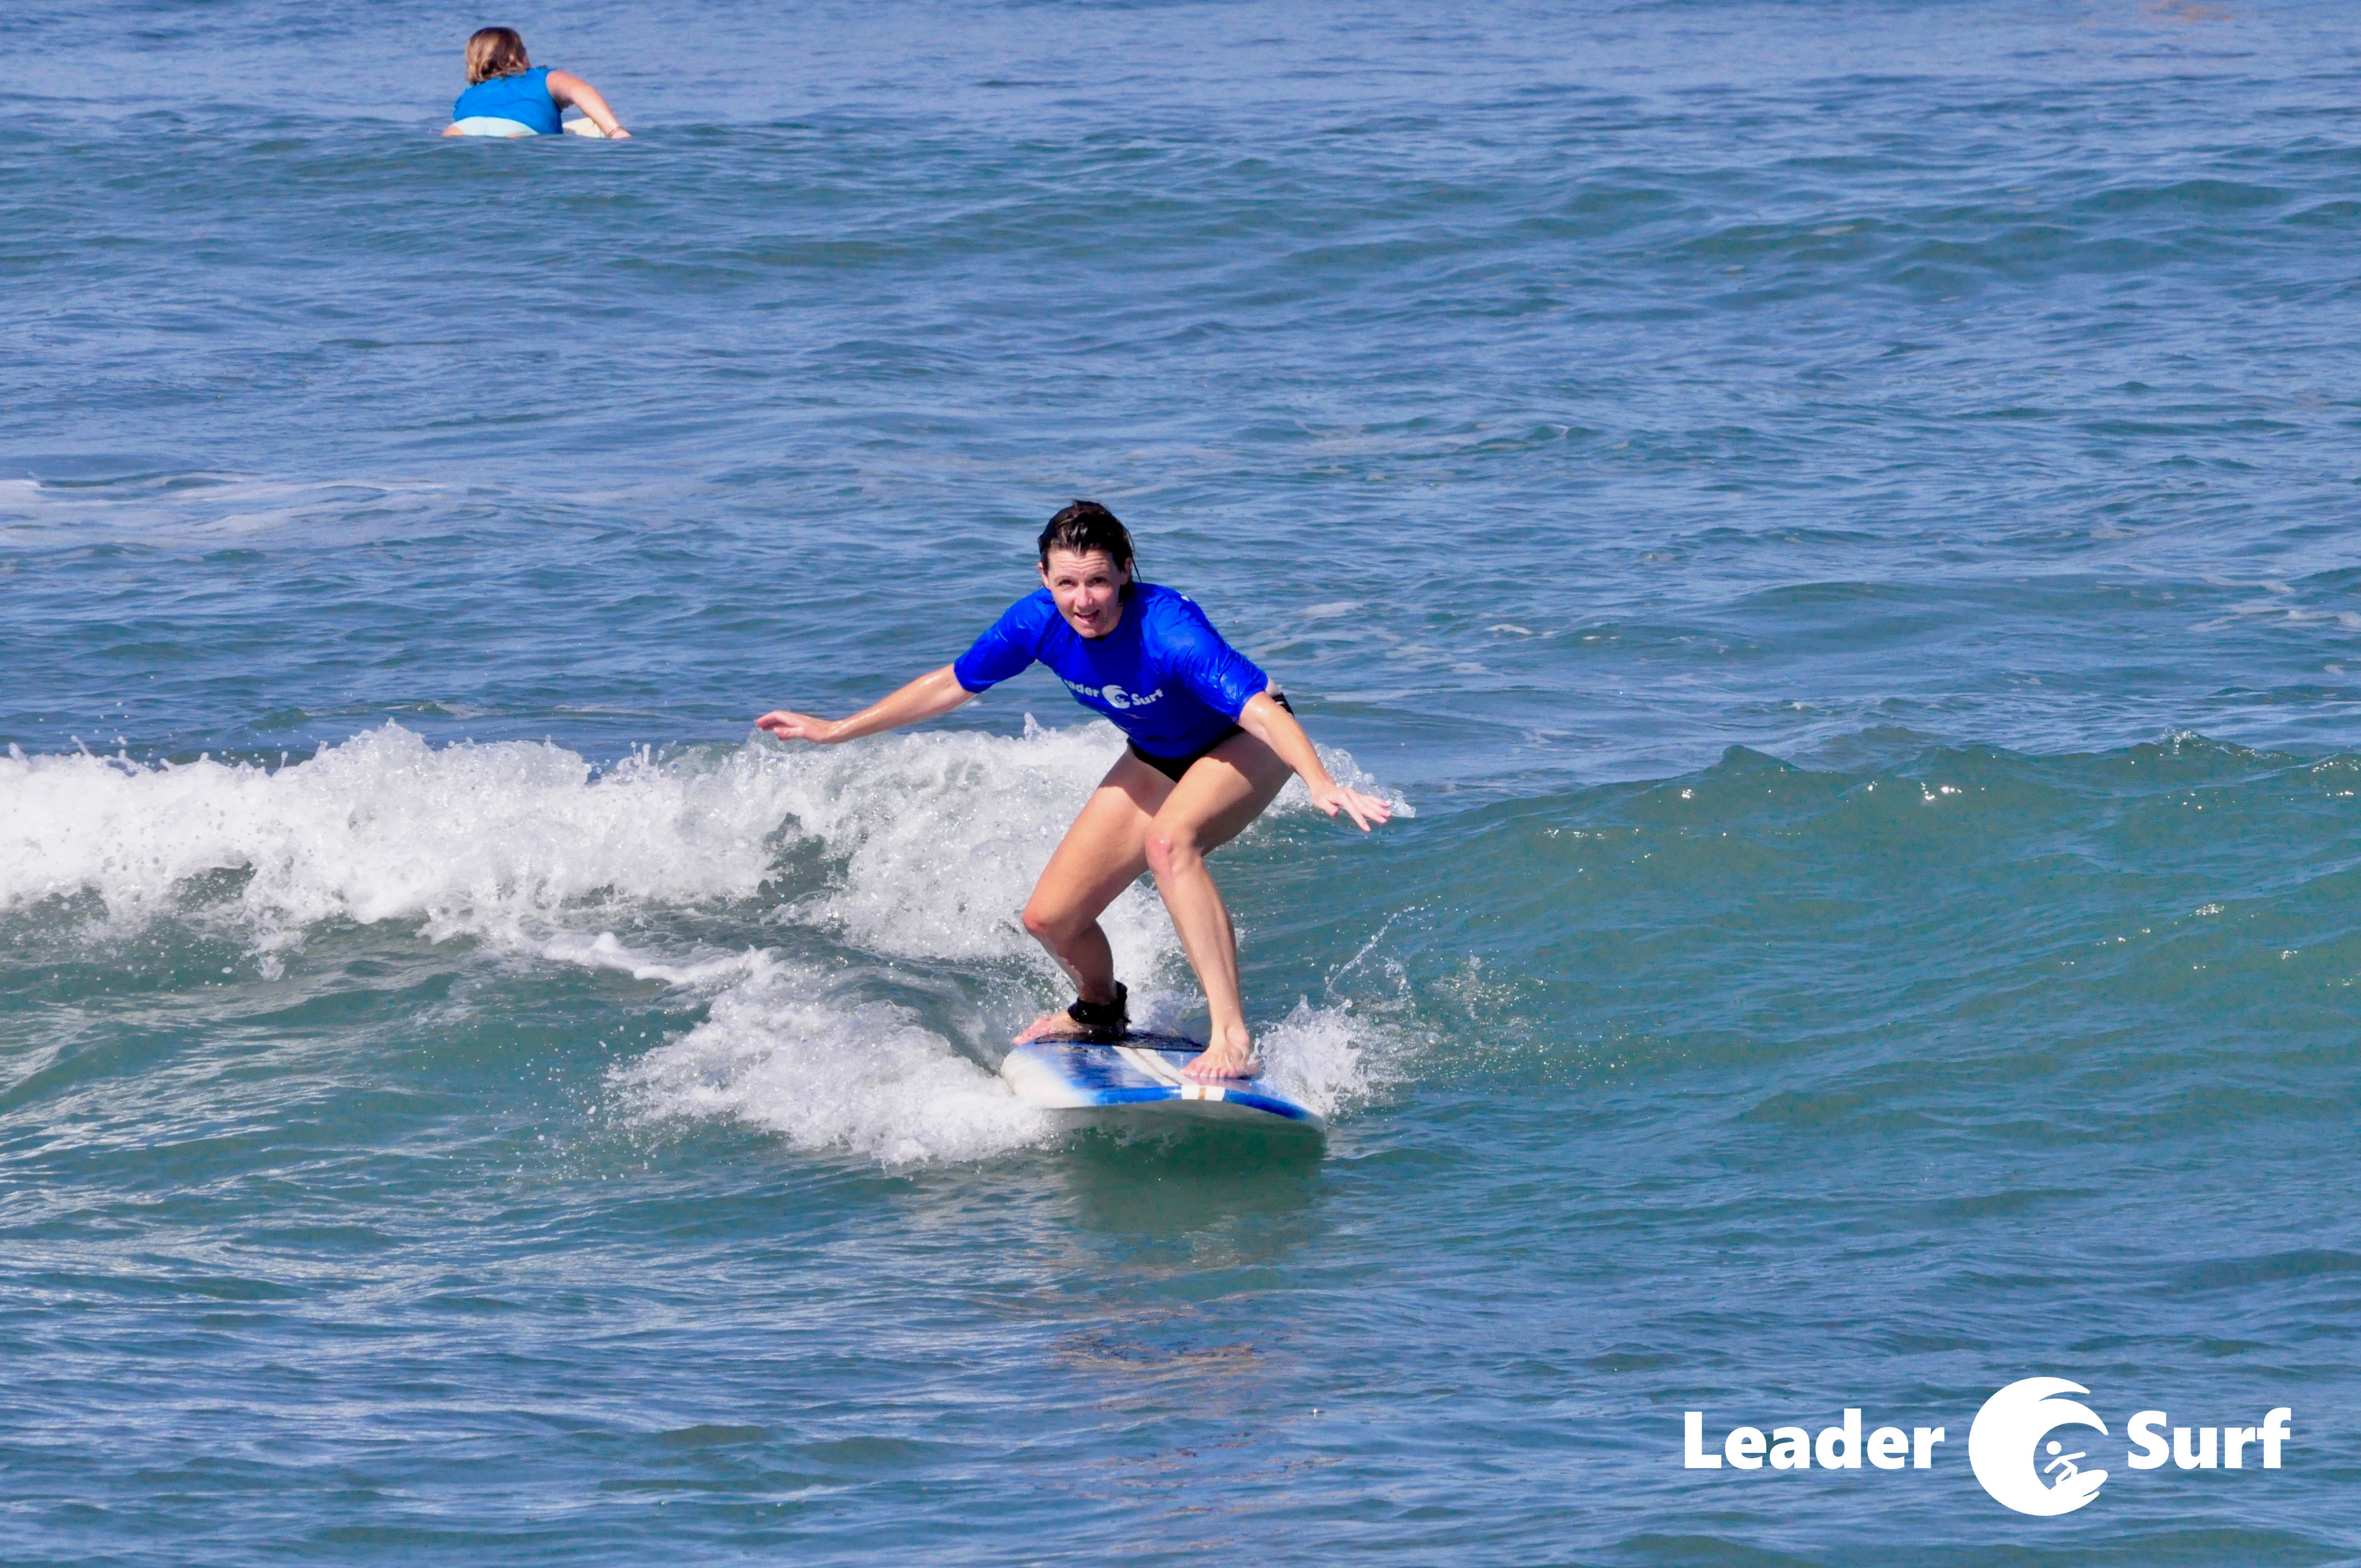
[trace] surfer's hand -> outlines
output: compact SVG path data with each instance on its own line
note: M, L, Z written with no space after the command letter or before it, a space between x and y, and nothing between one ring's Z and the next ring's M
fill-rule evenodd
M1389 820L1392 811L1390 804L1379 798L1328 781L1325 784L1307 784L1311 798L1315 807L1333 818L1342 811L1363 831Z
M834 740L837 728L835 722L787 710L774 710L763 715L755 721L757 727L784 740L799 739L823 744L829 743Z

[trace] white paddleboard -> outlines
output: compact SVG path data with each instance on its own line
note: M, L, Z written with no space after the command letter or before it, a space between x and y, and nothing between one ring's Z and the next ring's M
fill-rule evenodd
M1201 1083L1181 1077L1179 1067L1203 1050L1202 1044L1174 1036L1134 1032L1113 1041L1039 1040L1014 1047L999 1069L1021 1102L1053 1111L1142 1113L1244 1124L1323 1130L1323 1120L1264 1078Z

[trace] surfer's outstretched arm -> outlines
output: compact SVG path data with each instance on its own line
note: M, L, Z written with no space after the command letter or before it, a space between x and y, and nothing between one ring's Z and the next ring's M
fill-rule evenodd
M1265 693L1257 694L1237 715L1237 725L1268 747L1304 781L1314 806L1334 818L1342 810L1364 831L1389 820L1393 807L1387 801L1334 783L1320 761L1315 748L1291 712Z
M755 721L758 727L783 740L800 739L822 744L837 743L923 721L951 711L976 695L961 686L949 664L912 681L878 702L844 719L829 720L785 709L768 712Z

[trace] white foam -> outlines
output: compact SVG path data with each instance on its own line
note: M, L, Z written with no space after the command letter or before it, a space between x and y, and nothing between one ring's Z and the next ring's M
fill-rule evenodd
M761 972L770 957L758 949L692 960L672 961L624 946L610 930L593 936L562 931L537 945L539 956L559 962L628 974L633 979L662 982L679 989L708 992Z
M680 1116L731 1119L780 1134L800 1149L843 1149L889 1165L976 1159L1046 1140L1060 1130L1051 1116L1015 1101L1005 1083L895 1007L873 1003L847 1005L829 1000L823 978L772 962L715 1000L706 1022L611 1075L630 1112L649 1120Z
M974 1158L1044 1136L1046 1120L1016 1104L995 1077L905 1013L856 993L864 969L794 970L774 950L724 952L664 938L666 914L745 904L774 872L781 831L818 841L825 885L767 918L821 931L886 959L983 969L1014 1024L1029 1006L1062 993L1064 978L1022 928L1018 915L1036 876L1121 743L1111 725L1049 730L1029 721L1022 738L955 731L896 735L840 748L781 747L768 741L598 768L556 745L523 743L434 745L391 723L277 770L235 762L150 766L86 755L0 757L0 912L56 897L95 896L116 928L176 916L243 927L269 973L313 932L335 922L411 921L431 940L464 938L530 959L614 970L711 999L707 1021L625 1070L618 1089L645 1114L727 1115L775 1130L801 1147L843 1147L888 1162ZM1301 1007L1264 1036L1272 1069L1308 1105L1332 1115L1371 1092L1369 1025L1339 1010ZM1162 905L1145 883L1124 893L1104 920L1145 1022L1177 1025L1198 1000ZM1331 770L1366 784L1346 755L1334 753ZM1281 798L1280 812L1309 810L1300 787Z
M326 922L420 919L430 938L467 935L531 947L529 928L570 907L618 904L681 905L748 895L759 885L770 861L764 839L781 815L757 765L664 765L638 757L600 773L576 754L545 743L432 746L390 723L285 769L211 762L149 768L87 756L0 759L0 910L56 895L95 893L115 922L140 922L173 908L188 883L210 872L251 871L229 903L266 949L298 942L305 929Z

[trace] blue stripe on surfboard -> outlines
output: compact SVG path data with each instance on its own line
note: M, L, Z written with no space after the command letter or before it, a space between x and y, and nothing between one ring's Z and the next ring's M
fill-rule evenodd
M1048 1078L1057 1097L1050 1102L1026 1095L1029 1102L1072 1110L1157 1105L1167 1102L1200 1104L1224 1103L1286 1121L1318 1124L1317 1115L1268 1090L1261 1079L1209 1085L1222 1091L1218 1100L1191 1092L1190 1088L1156 1079L1119 1053L1120 1049L1154 1052L1172 1068L1204 1049L1201 1043L1172 1036L1132 1034L1113 1041L1037 1041L1016 1048L1003 1065L1002 1072L1022 1094L1027 1080Z

